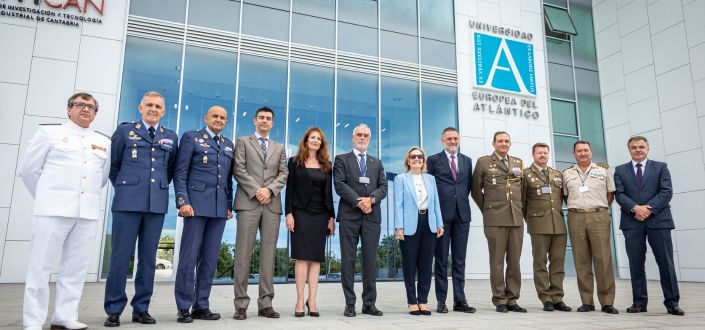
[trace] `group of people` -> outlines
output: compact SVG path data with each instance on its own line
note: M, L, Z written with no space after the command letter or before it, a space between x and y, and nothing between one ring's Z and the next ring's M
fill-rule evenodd
M66 123L41 125L18 165L18 172L34 199L31 247L24 297L23 322L26 329L41 329L48 313L49 279L55 259L60 261L52 329L86 329L87 325L78 321L78 308L86 272L97 233L103 187L109 179L113 185L111 253L104 301L105 327L118 327L128 299L125 289L130 260L137 255L131 322L156 324L148 309L153 291L156 252L169 200L169 184L174 183L176 207L183 223L174 291L178 323L221 319L209 306L209 297L225 223L235 215L237 228L234 273L234 319L245 320L250 299L246 291L257 231L260 235L258 316L277 318L281 315L272 308L275 252L282 213L291 236L291 257L294 261L297 298L293 316L320 316L316 302L316 290L327 237L335 234L337 220L341 247L341 279L345 301L344 316L356 317L354 283L357 246L361 242L362 284L362 314L383 316L376 304L376 258L381 229L381 201L387 197L388 183L382 162L367 152L372 131L363 123L353 129L353 151L338 155L331 164L326 137L320 128L310 127L299 142L297 154L287 160L284 146L269 137L275 114L269 107L258 108L254 116L255 134L238 138L234 142L221 134L229 121L226 108L211 106L204 117L205 127L179 136L159 123L166 111L164 97L155 91L145 93L139 105L140 121L119 124L111 139L89 128L98 111L98 101L88 93L77 93L68 98ZM573 152L577 163L562 172L549 167L549 145L537 142L532 148L533 163L526 167L522 160L509 155L512 140L506 131L493 134L494 153L477 159L474 170L471 158L459 152L460 134L451 126L441 132L442 151L428 157L421 147L410 147L404 158L404 172L394 178L394 227L401 251L408 310L411 315L432 315L427 301L434 272L437 313L448 313L448 260L451 255L453 311L474 313L464 294L466 255L471 216L469 196L482 212L489 253L492 300L497 312L527 312L518 304L521 282L520 262L525 222L531 235L534 283L544 311L572 311L563 301L564 268L567 238L570 234L581 302L578 312L594 311L594 279L602 312L617 314L611 254L611 224L609 208L615 197L622 210L620 228L624 232L631 273L633 304L626 312L646 312L648 301L644 268L647 239L658 264L668 314L685 315L680 307L671 236L674 226L669 204L673 193L667 164L648 159L648 140L638 135L627 142L632 160L610 172L606 164L594 164L589 141L575 141ZM336 214L333 203L333 189L340 197ZM564 219L563 202L569 211L567 229ZM286 187L283 211L280 193ZM238 183L233 195L233 179Z

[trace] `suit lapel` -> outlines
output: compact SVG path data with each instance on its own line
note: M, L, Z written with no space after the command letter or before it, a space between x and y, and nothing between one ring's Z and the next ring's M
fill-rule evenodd
M496 165L498 167L502 169L507 173L509 173L509 169L496 154L493 153L493 158L492 158Z
M647 179L654 171L654 162L650 161L647 160L642 168L643 174L642 178L641 183L638 188L642 188L647 180ZM649 171L645 171L646 168L649 168Z
M210 135L204 128L198 131L201 136L199 136L199 138L203 138L208 145L215 150L216 150L217 154L219 151L219 149L215 143L213 138Z
M143 138L146 142L150 142L151 143L148 131L146 127L145 127L143 123L140 122L135 125L135 133ZM155 141L156 139L156 131L155 133Z
M405 182L413 197L414 202L418 210L418 203L417 198L414 181L413 180L413 175L410 173L412 172L408 172L404 174L405 176Z
M268 142L267 152L267 156L265 160L265 164L270 159L275 152L278 144L272 140L270 138ZM260 149L261 151L261 147L260 145Z
M249 141L252 146L256 151L260 157L264 164L265 161L263 152L260 144L255 135L251 135L249 139Z
M355 166L357 174L360 178L362 175L361 170L359 164L358 158L355 154L355 153L351 151L349 154L349 157L355 165L354 168Z

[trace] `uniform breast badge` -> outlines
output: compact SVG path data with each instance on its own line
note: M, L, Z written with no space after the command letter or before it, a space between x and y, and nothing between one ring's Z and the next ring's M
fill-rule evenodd
M62 140L63 143L69 143L69 138L65 136L64 136Z
M207 156L203 156L202 160L203 164L207 164L208 162L208 158Z
M131 156L133 159L137 158L137 149L132 149Z

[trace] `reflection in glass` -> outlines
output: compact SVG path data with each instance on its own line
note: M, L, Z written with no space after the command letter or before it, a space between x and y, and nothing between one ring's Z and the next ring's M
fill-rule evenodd
M290 0L247 0L246 3L256 4L256 5L279 9L285 11L289 11L290 7Z
M578 110L580 122L580 126L581 138L591 142L593 154L593 160L596 162L607 162L604 135L599 86L598 73L593 71L575 68L578 103Z
M222 133L225 137L233 138L233 126L235 90L237 55L233 53L190 46L186 47L180 119L180 133L205 127L204 118L209 108L216 105L224 107L228 113L228 122Z
M283 144L285 140L285 117L287 70L287 65L285 61L247 55L241 55L239 75L239 87L237 105L238 112L237 117L236 136L246 136L254 134L255 129L253 121L256 110L263 106L270 107L274 112L274 125L270 133L270 139Z
M578 135L576 116L577 118L576 112L575 103L551 99L551 109L553 129L554 133L559 133L573 135Z
M578 35L572 37L575 66L581 68L589 69L597 71L597 62L592 12L592 0L571 0L571 15L578 31Z
M550 30L557 33L563 33L567 34L576 35L577 31L569 13L567 9L550 6L544 6L545 21L546 21Z
M453 43L455 42L454 29L455 31L453 0L419 0L421 38L422 37Z
M398 32L411 35L418 35L417 26L417 6L416 1L404 0L387 0L380 2L380 21L381 29L385 30Z
M255 36L262 37L284 41L288 41L289 37L289 12L285 11L248 4L244 4L243 9L243 14L242 33ZM288 0L287 7L288 9Z
M418 63L418 37L392 32L384 31L380 31L381 41L380 48L381 46L381 57L383 58L407 62L414 63Z
M557 168L561 169L560 163L571 164L575 164L575 159L573 153L573 143L579 139L576 137L571 137L559 135L554 134L555 156L555 161L557 164Z
M431 66L454 70L456 69L456 57L455 44L433 40L431 39L421 38L421 64Z
M363 123L369 126L371 130L370 144L368 148L368 153L374 156L378 157L378 139L379 133L377 127L378 103L378 80L376 75L355 72L343 70L338 70L337 95L337 122L335 123L336 133L336 154L342 154L352 151L353 147L352 137L353 129L359 124Z
M201 0L197 1L190 1L189 5L188 24L221 30L232 32L239 32L240 5L240 1L234 0ZM150 1L141 1L145 3Z
M129 14L134 15L141 16L173 22L184 23L185 19L186 0L151 0L149 1L130 1Z
M458 128L457 123L457 88L428 83L422 83L422 116L423 140L422 144L427 156L441 151L443 148L441 141L441 132L447 127L453 127Z
M572 66L571 50L569 41L560 40L552 38L546 38L547 56L548 62L565 65Z
M291 63L289 114L287 155L295 155L298 151L298 144L307 129L314 126L322 129L330 146L333 146L333 111L334 73L332 68L296 63ZM332 154L333 150L329 150L329 154Z
M387 172L396 173L403 173L403 159L408 148L419 145L419 89L418 82L409 80L387 77L381 77L381 140L382 150L381 159Z
M378 26L377 15L377 1L346 0L338 0L338 21L352 23L375 28Z
M573 75L573 71L572 67L568 66L551 63L548 63L549 80L550 98L559 98L569 100L575 100L575 92Z
M378 29L358 25L340 22L338 24L338 50L377 57L378 53Z
M333 20L335 19L335 0L293 0L293 12L316 16Z
M332 20L294 13L292 17L292 42L325 48L332 49L334 48L335 28L335 22Z

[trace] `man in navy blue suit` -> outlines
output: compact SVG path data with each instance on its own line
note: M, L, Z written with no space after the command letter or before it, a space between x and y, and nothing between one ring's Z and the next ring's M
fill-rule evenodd
M115 189L112 205L112 243L109 272L106 283L104 303L104 309L109 318L103 324L107 327L120 327L120 315L128 302L125 290L129 262L133 256L136 241L138 244L138 259L136 276L134 280L135 294L131 302L133 308L132 321L144 324L155 324L156 320L147 312L153 291L156 254L165 216L168 210L169 185L173 177L173 172L178 146L178 136L172 131L160 125L160 120L165 114L165 100L159 93L152 91L144 95L138 108L142 118L140 122L120 124L112 136L111 165L109 177Z
M443 130L441 140L445 149L439 153L429 156L427 163L428 173L435 177L440 203L442 216L445 230L445 234L438 238L435 247L435 288L437 303L437 313L448 313L448 309L445 303L448 289L447 267L449 250L450 247L452 258L453 310L468 313L474 313L476 309L468 305L464 292L465 276L465 263L469 230L471 218L469 198L472 182L472 158L459 153L460 140L458 130L452 126Z
M207 126L202 129L184 133L181 139L175 167L174 184L176 195L176 204L180 214L184 219L179 255L179 262L175 284L175 298L178 311L177 323L191 323L193 319L212 320L220 319L220 314L212 312L209 308L209 297L214 276L222 237L226 221L232 217L232 164L234 152L233 142L221 134L227 122L227 112L222 106L212 106L204 117Z
M614 176L616 188L616 199L621 208L621 217L620 228L624 234L627 254L629 259L633 299L633 305L627 309L628 313L646 312L648 301L645 270L646 241L648 241L658 265L662 290L665 298L664 303L670 315L685 315L684 311L679 306L679 292L673 258L671 231L675 228L669 203L673 195L670 173L665 163L647 159L649 148L647 138L635 135L628 140L628 147L632 160L616 168Z

